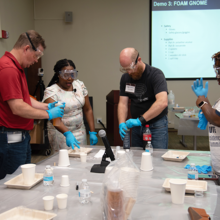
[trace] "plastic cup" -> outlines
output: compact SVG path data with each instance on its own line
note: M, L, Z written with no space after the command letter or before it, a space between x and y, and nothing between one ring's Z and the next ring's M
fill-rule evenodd
M171 192L172 203L177 204L183 204L184 202L185 195L185 191L187 180L181 179L171 179L169 180Z
M137 187L139 180L139 171L136 169L128 167L121 167L120 169L120 173L119 180L120 184L123 189L124 193L123 191L124 196L130 198L128 197L136 198L137 196Z
M87 154L83 152L79 154L81 155L80 156L81 162L86 162L87 158Z
M22 172L23 176L23 180L24 184L32 184L34 182L35 178L35 171L36 165L34 164L24 164L26 165L21 165Z
M125 152L124 150L120 150L118 151L117 152L117 158L119 158L124 157L122 156L126 153Z
M194 196L197 198L202 198L203 196L203 191L199 190L195 190L195 192Z
M56 196L57 201L58 205L58 208L61 209L65 209L67 206L67 201L68 195L66 194L59 194L57 195Z
M61 149L63 150L59 150L59 159L58 166L62 166L65 167L70 165L68 151L67 149Z
M153 170L152 160L151 153L147 152L143 152L142 155L141 161L141 165L140 169L143 171L149 171Z
M54 118L53 121L53 125L55 126L59 126L61 123L61 119L59 116L58 118ZM55 107L62 105L63 105L63 102L59 102L55 104Z
M61 183L60 186L65 187L70 186L69 181L69 176L67 175L62 175L61 179Z
M54 197L55 196L45 196L44 198L43 196L44 205L44 209L47 211L49 211L53 209Z
M53 121L53 126L60 126L61 122L61 118L54 118Z
M115 156L117 160L118 158L118 151L120 151L120 146L116 146L115 152Z
M120 146L116 146L116 151L119 151L120 150Z
M117 219L123 219L124 213L124 202L123 191L120 189L107 189L107 211L108 219L112 219L110 220Z

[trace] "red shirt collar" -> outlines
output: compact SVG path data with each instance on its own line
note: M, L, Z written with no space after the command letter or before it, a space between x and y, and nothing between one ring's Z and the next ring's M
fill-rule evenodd
M8 57L14 62L18 69L19 69L23 72L25 71L23 69L17 60L11 53L6 51L4 55Z

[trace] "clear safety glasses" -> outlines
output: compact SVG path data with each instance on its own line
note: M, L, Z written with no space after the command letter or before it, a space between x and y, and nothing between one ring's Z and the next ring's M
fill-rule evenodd
M122 73L127 73L129 70L130 72L135 70L137 62L139 57L139 52L137 56L137 57L134 63L133 61L128 67L122 67L121 65L120 70Z
M59 71L60 76L64 79L66 80L70 78L75 79L76 79L78 75L78 71L76 70L61 70L63 71Z
M220 78L220 67L214 66L214 70L216 74L216 77L219 78Z
M32 47L32 48L35 52L35 56L38 60L39 59L44 55L42 51L34 46L32 42L28 33L26 31L26 35Z
M41 50L37 48L37 51L35 51L35 57L38 59L40 59L44 54Z

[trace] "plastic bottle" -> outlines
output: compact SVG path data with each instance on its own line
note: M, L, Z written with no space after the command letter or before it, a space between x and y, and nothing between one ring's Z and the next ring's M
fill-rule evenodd
M189 170L188 171L188 179L193 180L198 180L198 171L195 165L195 163L191 163L190 166Z
M49 165L47 165L44 172L43 181L43 185L46 186L52 186L54 182L53 168Z
M145 147L145 151L148 150L152 155L153 151L153 147L151 143L151 141L148 141Z
M126 134L123 140L123 148L126 149L130 149L130 129L127 129Z
M118 159L118 151L120 151L120 146L116 146L115 154L115 158Z
M147 142L152 140L152 137L151 132L149 128L149 125L145 125L145 129L143 133L143 139L145 142L145 146L147 143Z
M173 92L172 91L171 89L170 92L168 96L168 109L171 110L175 105L175 96Z
M81 204L85 204L90 202L91 195L89 186L87 180L88 179L82 179L82 181L79 187L79 200Z

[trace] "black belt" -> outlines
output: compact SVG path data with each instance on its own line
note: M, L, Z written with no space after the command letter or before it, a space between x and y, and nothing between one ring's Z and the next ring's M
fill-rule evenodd
M0 126L0 131L4 131L13 132L18 132L19 131L24 132L28 132L28 130L21 129L17 128L9 128L2 126Z

